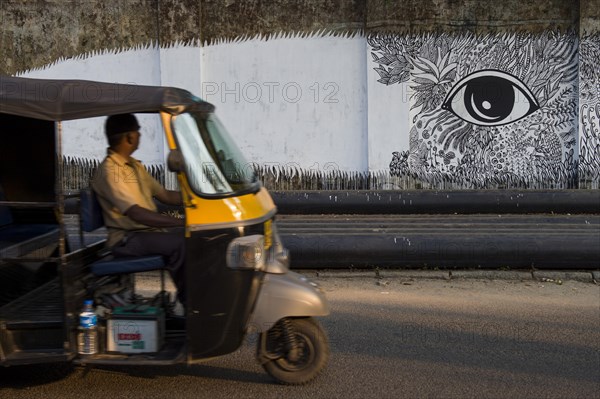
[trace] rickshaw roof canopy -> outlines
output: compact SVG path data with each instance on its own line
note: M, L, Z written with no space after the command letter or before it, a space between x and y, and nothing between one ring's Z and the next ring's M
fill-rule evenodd
M0 76L0 113L51 121L60 121L95 117L126 113L145 113L166 112L174 115L193 110L208 112L214 112L214 106L204 101L185 90L171 87L149 86L100 82L83 80L64 80L40 79Z

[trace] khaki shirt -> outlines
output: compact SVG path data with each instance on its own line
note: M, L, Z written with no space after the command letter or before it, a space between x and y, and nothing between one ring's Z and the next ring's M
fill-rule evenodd
M142 230L155 230L154 228L138 223L129 218L125 214L130 207L137 205L152 211L157 211L156 205L153 199L158 193L165 190L159 182L151 176L139 161L133 158L127 159L109 149L107 156L96 171L92 181L92 187L103 210L104 221L108 231L108 238L107 245L111 247L123 239L127 231Z

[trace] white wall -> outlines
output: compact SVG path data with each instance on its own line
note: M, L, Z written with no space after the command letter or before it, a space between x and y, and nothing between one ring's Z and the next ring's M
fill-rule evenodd
M304 169L319 169L336 167L342 170L366 170L368 166L367 153L367 114L364 51L364 39L360 37L345 38L333 37L287 37L267 40L260 39L206 46L202 54L202 97L217 106L217 112L251 162L279 165L297 165Z
M410 88L408 82L400 83L390 87L377 83L378 75L371 71L367 74L368 90L368 129L369 143L368 166L370 171L389 170L392 151L406 150L409 148L409 142L410 120L409 116L410 104ZM371 56L367 55L370 63Z
M596 143L598 96L588 100L578 128L577 79L577 41L572 34L524 35L517 41L514 33L487 37L437 35L375 37L316 35L309 36L285 35L203 45L196 43L177 43L161 48L151 46L116 52L109 51L58 61L44 68L19 74L30 77L87 79L111 82L174 86L184 88L216 105L218 114L250 162L305 170L361 172L389 170L393 152L402 152L406 158L397 163L408 173L425 180L443 177L455 181L482 181L504 176L529 181L541 178L551 182L562 179L569 171L570 151L577 151L578 133L592 150ZM518 121L492 126L472 126L440 108L440 102L466 75L485 70L503 70L535 92L541 108ZM101 159L106 147L101 119L65 123L64 153L75 157ZM136 156L149 164L162 164L166 155L157 117L141 116L142 144ZM401 81L385 84L375 69L383 66L392 74L403 73ZM386 63L380 56L402 59L400 64ZM597 37L584 41L585 46L599 47ZM544 47L546 51L538 54L535 49ZM530 55L535 53L539 57L533 62ZM588 154L586 160L593 160L595 155Z
M35 78L60 79L77 79L129 84L146 85L161 85L161 67L158 48L153 47L146 47L116 53L111 51L68 59L58 61L44 68L20 73L19 76ZM91 118L86 120L70 121L63 122L63 152L67 156L100 160L105 156L107 144L104 132L104 118ZM164 160L163 140L160 119L155 115L138 115L142 135L140 147L134 156L149 164L162 164Z

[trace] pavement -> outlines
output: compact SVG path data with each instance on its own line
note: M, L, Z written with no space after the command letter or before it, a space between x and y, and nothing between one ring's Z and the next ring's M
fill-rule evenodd
M253 333L247 336L240 348L229 355L200 364L167 366L105 366L88 369L81 367L62 373L56 365L0 369L0 396L13 399L92 398L287 398L391 398L508 398L600 398L600 319L599 314L600 288L594 284L565 280L562 285L539 281L492 280L484 278L455 278L448 280L433 277L438 271L419 270L399 273L394 270L346 271L318 272L324 276L313 278L325 292L331 307L331 315L319 319L329 340L330 352L329 363L321 375L304 386L286 386L275 383L262 369L255 357L257 338ZM313 269L302 273L317 274Z

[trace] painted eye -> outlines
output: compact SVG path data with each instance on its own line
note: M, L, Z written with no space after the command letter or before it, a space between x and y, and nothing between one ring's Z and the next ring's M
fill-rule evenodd
M443 102L442 108L453 113L462 119L473 124L485 126L498 126L514 122L527 116L539 109L539 104L529 89L524 83L514 76L498 70L482 70L467 76L456 83Z

